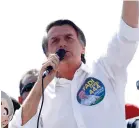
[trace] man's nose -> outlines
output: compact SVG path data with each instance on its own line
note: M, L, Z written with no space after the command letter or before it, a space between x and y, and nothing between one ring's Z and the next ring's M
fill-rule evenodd
M66 48L67 46L67 42L63 39L61 39L59 43L59 48Z

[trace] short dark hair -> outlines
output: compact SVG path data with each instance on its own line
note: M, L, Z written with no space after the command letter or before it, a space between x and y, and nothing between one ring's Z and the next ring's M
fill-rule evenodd
M24 84L22 82L23 80L27 75L34 76L38 77L39 73L40 72L36 69L32 69L28 71L22 76L22 77L19 84L20 96L23 88L24 86Z
M10 97L13 103L14 109L14 114L15 112L15 111L19 109L20 108L20 104L19 103L15 98L11 97Z
M57 20L53 22L52 22L47 26L46 30L47 34L51 28L55 26L56 26L71 25L69 26L73 27L77 34L78 38L83 45L86 46L86 39L84 34L82 30L75 24L71 21L69 20ZM44 36L43 39L42 44L42 48L45 55L47 50L48 44L48 40L46 36ZM82 54L81 57L82 62L85 63L86 63L85 56L86 55Z
M33 87L34 86L36 82L32 82L27 84L22 88L20 96L21 95L22 97L23 93L28 92L30 92Z

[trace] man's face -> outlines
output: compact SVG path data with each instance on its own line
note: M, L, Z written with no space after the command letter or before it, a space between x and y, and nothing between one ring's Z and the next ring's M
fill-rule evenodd
M67 25L62 25L64 26L55 26L50 29L48 33L48 54L46 55L49 55L49 53L55 53L58 49L62 48L66 50L67 52L64 58L64 61L67 61L73 63L81 62L81 54L85 53L84 52L84 48L82 44L80 42L77 36L77 34L75 30L71 26Z
M29 94L29 92L25 92L20 96L18 97L18 101L21 105L23 103Z

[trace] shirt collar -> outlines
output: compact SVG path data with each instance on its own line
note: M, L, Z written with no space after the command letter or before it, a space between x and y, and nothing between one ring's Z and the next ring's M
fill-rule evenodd
M83 61L81 65L78 70L77 68L77 71L80 71L81 70L87 73L90 73L90 70L88 66L86 65L88 64L84 64Z
M77 74L78 75L81 73L86 72L86 73L90 73L90 70L88 66L82 62L81 66L77 69L74 76ZM64 78L56 78L55 76L54 80L56 85L60 85L63 84L63 85L71 82L71 80L68 80ZM84 72L82 72L82 71L83 71Z

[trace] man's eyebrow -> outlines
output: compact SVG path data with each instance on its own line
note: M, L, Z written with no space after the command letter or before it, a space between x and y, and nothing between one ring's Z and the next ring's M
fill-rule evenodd
M8 109L5 107L4 108L6 111L8 116L9 113Z
M54 36L49 39L53 39L51 40L58 38L55 36Z
M52 39L50 40L55 39L58 37L54 36L48 36L47 39L49 40Z
M68 36L72 36L74 35L70 33L68 33L64 35Z
M57 35L57 36L48 36L47 39L56 39L58 37L62 35ZM73 34L69 33L64 34L64 36L73 36ZM63 36L63 35L62 36Z

